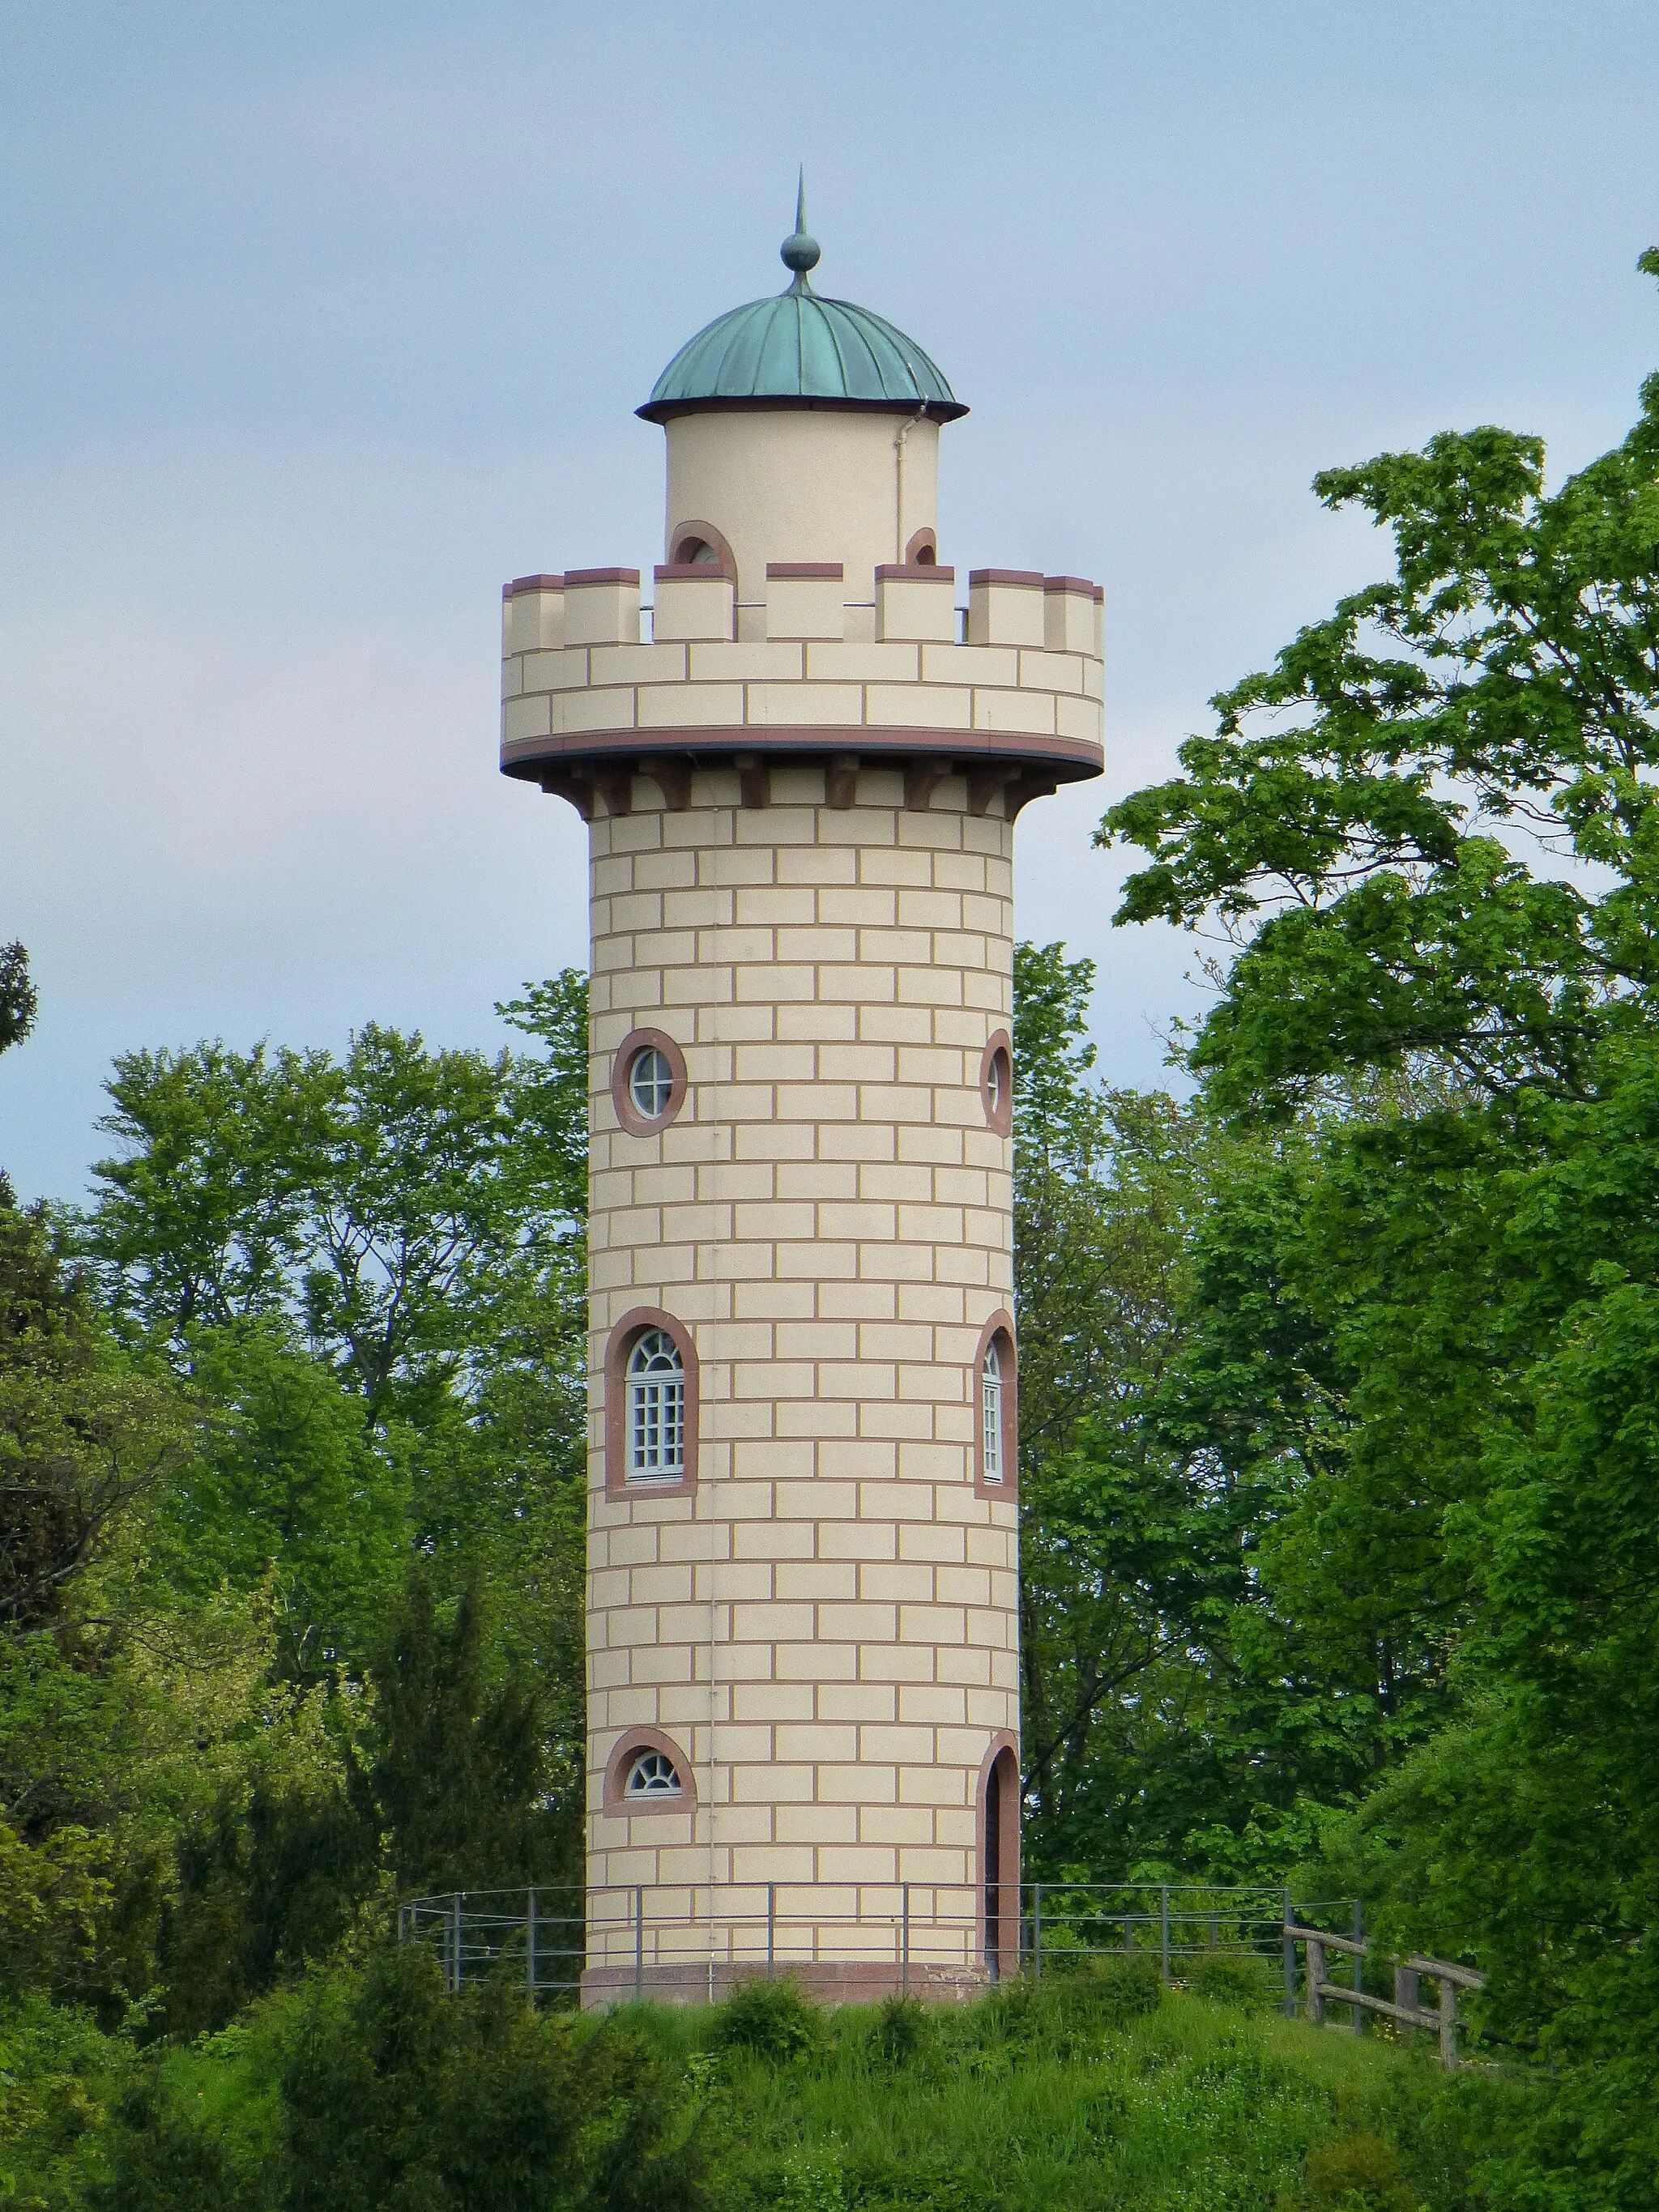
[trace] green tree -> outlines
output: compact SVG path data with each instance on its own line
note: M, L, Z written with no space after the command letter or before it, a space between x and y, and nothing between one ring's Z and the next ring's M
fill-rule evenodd
M1322 1642L1370 1643L1379 1685L1423 1719L1442 1697L1444 1725L1397 1760L1329 1834L1339 1871L1365 1879L1400 1939L1468 1949L1492 1966L1492 2023L1552 2063L1547 2116L1491 2173L1498 2203L1604 2207L1650 2202L1659 2094L1659 1584L1651 1431L1659 1018L1653 951L1659 893L1659 377L1625 441L1553 490L1539 440L1482 428L1317 479L1328 504L1358 503L1394 535L1396 572L1304 631L1270 670L1220 696L1218 734L1182 747L1182 776L1112 809L1103 831L1147 851L1120 915L1229 927L1240 947L1190 1053L1212 1107L1245 1124L1317 1115L1317 1171L1296 1208L1292 1285L1325 1332L1346 1411L1340 1443L1258 1553L1263 1583L1309 1600Z
M371 1662L377 1708L372 1757L362 1781L366 1811L382 1828L391 1870L402 1893L547 1881L566 1870L561 1864L561 1828L545 1789L545 1740L534 1683L519 1669L493 1681L486 1668L485 1604L476 1589L466 1589L441 1617L427 1572L418 1563L410 1571L401 1606Z
M284 2201L293 2212L379 2212L379 2208L503 2208L505 2212L700 2212L714 2202L709 2153L675 2073L650 2044L610 2027L580 2039L563 2016L536 2014L509 1988L447 1996L431 1955L411 1945L377 1954L359 1974L315 1982L283 2066L282 2090L285 2113Z
M1063 947L1019 945L1015 953L1015 1277L1020 1352L1021 1657L1029 1860L1047 1871L1085 1866L1103 1877L1181 1856L1187 1831L1222 1819L1227 1783L1214 1754L1210 1718L1227 1607L1244 1596L1244 1533L1255 1498L1237 1471L1158 1427L1151 1410L1184 1345L1193 1237L1228 1148L1205 1123L1164 1096L1108 1089L1095 1080L1085 1029L1093 963L1066 960Z
M22 1040L33 1028L38 1009L37 995L30 976L27 951L20 941L0 947L0 1053Z
M0 1631L39 1626L60 1610L66 1584L87 1563L123 1512L183 1466L196 1442L192 1423L170 1381L124 1356L107 1336L84 1279L56 1253L46 1207L19 1208L7 1189L0 1189Z

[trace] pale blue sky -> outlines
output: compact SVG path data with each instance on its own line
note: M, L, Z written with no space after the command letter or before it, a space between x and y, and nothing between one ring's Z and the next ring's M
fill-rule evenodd
M1541 430L1565 469L1621 435L1659 345L1659 298L1632 263L1659 235L1659 9L1608 1L1098 5L518 6L0 3L0 937L29 944L44 1000L37 1036L0 1062L0 1155L23 1194L78 1194L111 1054L205 1036L333 1044L372 1017L447 1042L499 1042L490 1002L585 952L581 837L569 811L495 774L499 584L514 573L657 558L662 434L630 414L677 344L719 310L782 286L776 253L804 159L823 288L884 313L927 347L974 412L944 436L943 557L1092 574L1108 586L1109 778L1028 811L1020 827L1020 927L1098 958L1101 1065L1118 1080L1159 1080L1161 1025L1196 1006L1184 939L1109 927L1117 866L1088 843L1105 799L1162 772L1206 699L1382 562L1363 526L1322 515L1306 489L1315 468L1482 420Z

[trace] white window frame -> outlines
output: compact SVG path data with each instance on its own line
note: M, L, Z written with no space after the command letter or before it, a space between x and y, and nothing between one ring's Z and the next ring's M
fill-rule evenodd
M686 1372L680 1349L663 1328L646 1328L630 1348L626 1364L627 1407L626 1444L628 1482L635 1484L678 1483L686 1475Z
M645 1045L632 1056L627 1073L628 1094L636 1111L647 1121L660 1121L668 1112L672 1101L674 1070L666 1054L656 1045ZM646 1096L641 1096L641 1077L648 1065L650 1071Z
M637 1750L630 1759L623 1793L625 1801L653 1800L683 1796L683 1787L677 1765L668 1754L650 1746Z
M1003 1393L1004 1384L1000 1356L994 1339L986 1346L981 1365L981 1480L988 1484L1001 1485L1004 1480Z

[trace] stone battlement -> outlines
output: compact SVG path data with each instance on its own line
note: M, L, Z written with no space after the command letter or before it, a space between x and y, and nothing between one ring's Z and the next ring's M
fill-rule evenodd
M852 598L838 563L770 562L763 600L744 603L726 567L674 564L657 568L650 641L644 640L640 572L600 568L518 579L504 589L502 770L570 799L592 819L597 800L611 813L628 812L632 775L653 777L671 808L689 805L689 777L699 768L737 768L746 805L766 805L769 765L783 759L823 763L831 805L848 804L860 763L908 769L907 803L955 769L968 777L975 811L1015 811L1029 797L1102 770L1103 598L1101 588L1082 579L993 569L971 571L965 623L958 619L953 568L893 562L875 568L868 599Z

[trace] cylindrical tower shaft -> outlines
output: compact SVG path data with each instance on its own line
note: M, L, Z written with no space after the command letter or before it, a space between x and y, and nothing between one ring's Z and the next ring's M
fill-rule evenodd
M789 1960L868 1987L910 1884L915 1983L973 1973L981 1947L976 1873L988 1755L1017 1738L1016 1514L1011 1466L975 1481L985 1347L1012 1340L1011 1158L1006 1115L981 1079L1011 1020L1012 823L968 811L965 778L949 777L912 811L896 769L862 769L853 805L829 806L823 767L775 771L767 808L744 809L735 769L696 774L684 811L653 805L592 824L593 1018L592 1373L628 1388L615 1336L669 1313L690 1338L700 1425L690 1479L672 1497L606 1484L605 1404L595 1405L590 1649L596 1747L653 1729L690 1765L682 1796L627 1805L597 1772L590 1875L612 1908L595 1949L593 1986L626 1987L633 1971L628 1893L650 1887L653 1986L695 1980L711 1925L723 1975L734 1951L754 1970L770 1902ZM611 1093L614 1066L643 1032L677 1042L689 1079L677 1116L647 1134L622 1126Z

